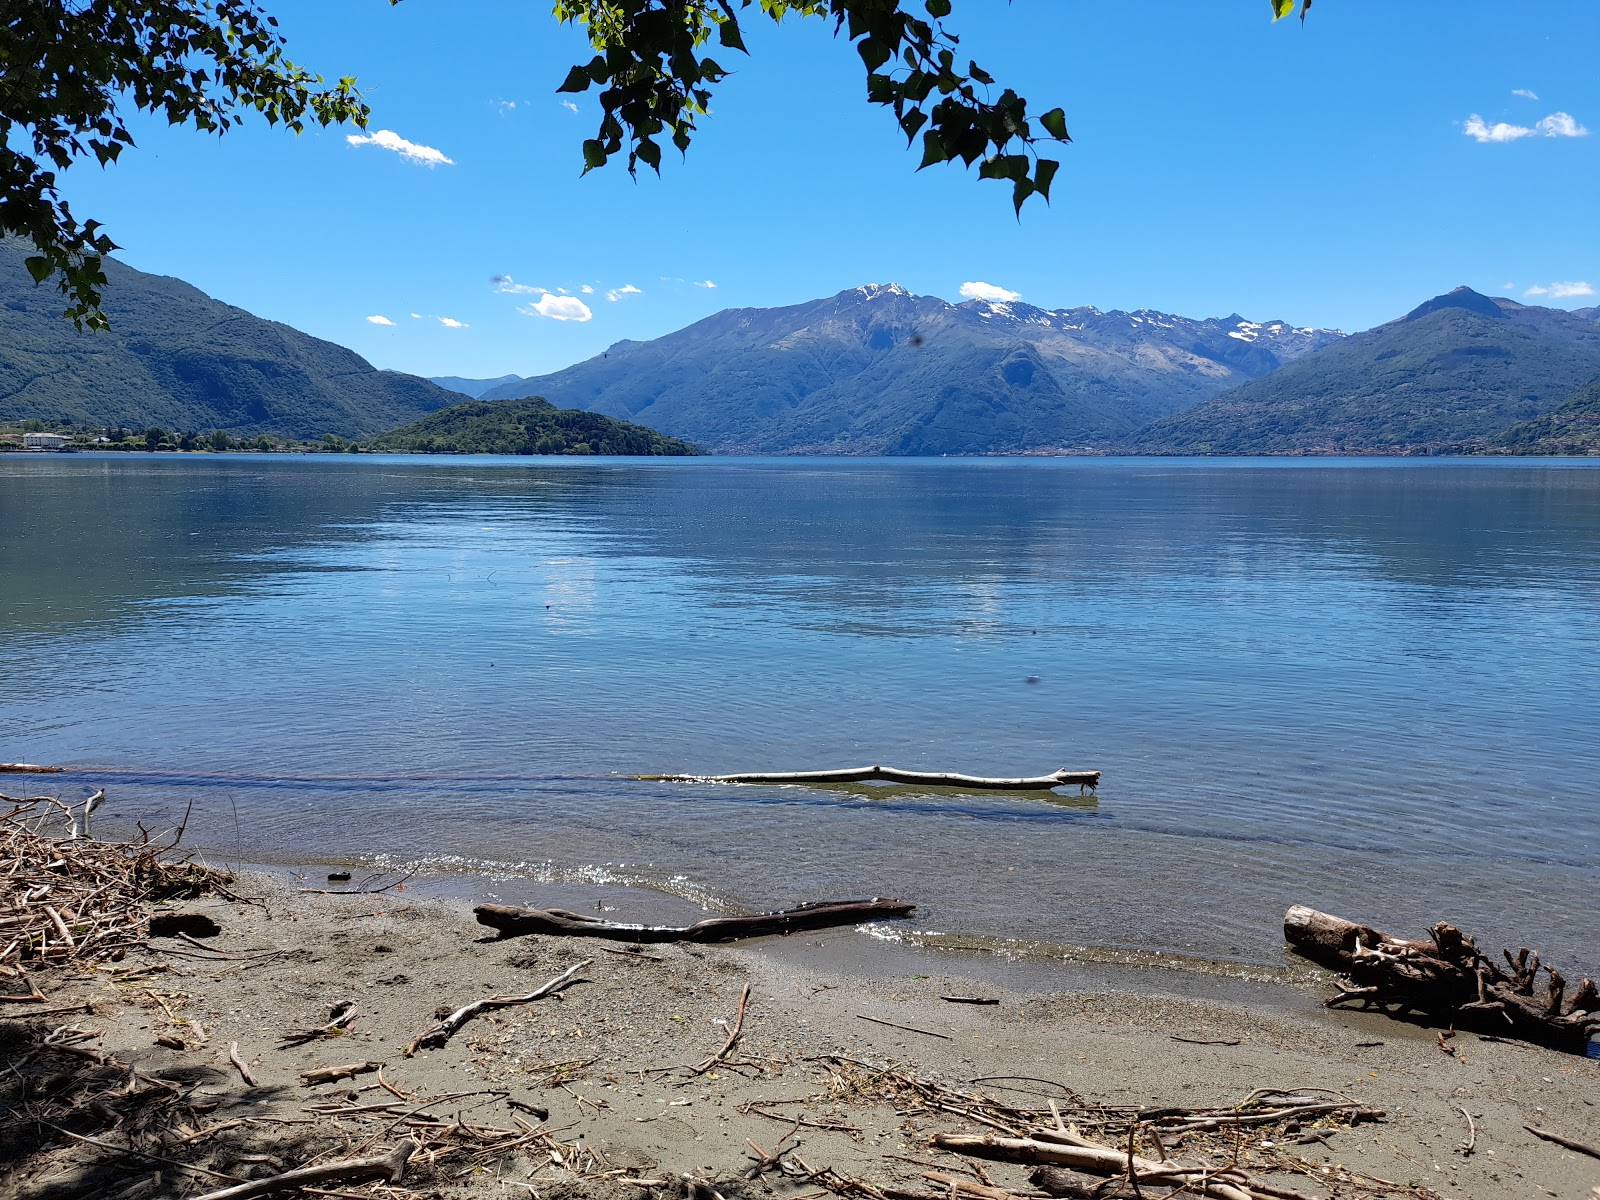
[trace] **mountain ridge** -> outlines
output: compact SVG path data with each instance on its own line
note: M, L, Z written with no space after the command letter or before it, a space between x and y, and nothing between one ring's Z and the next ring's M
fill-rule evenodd
M1197 320L1151 310L1043 309L1019 302L973 300L956 306L936 297L917 296L897 284L870 284L782 308L727 309L651 341L621 341L584 363L485 391L485 401L539 394L557 404L641 423L719 452L899 454L997 453L1093 447L1128 434L1150 419L1209 397L1340 339L1341 333L1231 317Z
M1503 430L1544 415L1567 400L1600 371L1600 324L1565 310L1530 306L1460 288L1423 303L1404 315L1179 413L1157 420L1127 442L1134 453L1225 454L1286 453L1413 453L1491 443Z
M353 439L382 432L453 403L459 396L419 377L377 369L353 351L219 301L180 279L144 273L108 257L104 307L113 327L108 331L80 333L61 316L62 298L53 288L36 287L22 263L27 253L11 242L0 243L0 420L38 419L71 424L200 431L223 429L240 436L273 435L314 441L329 433Z

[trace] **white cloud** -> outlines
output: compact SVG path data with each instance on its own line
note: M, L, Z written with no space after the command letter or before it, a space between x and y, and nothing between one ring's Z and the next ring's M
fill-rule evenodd
M556 295L545 293L535 304L519 307L518 311L526 315L543 317L560 321L588 322L592 317L592 312L586 304L576 297Z
M434 148L405 140L391 130L379 130L371 135L347 135L347 141L351 146L375 145L399 154L409 161L432 167L439 165L453 165L453 160Z
M703 281L695 281L694 286L710 289L715 289L718 284L708 279Z
M1021 294L1002 287L979 281L961 283L959 294L964 298L981 300L989 302L1014 302L1021 299Z
M440 324L447 328L456 329L460 329L469 328L468 324L453 318L447 317L436 317Z
M383 315L370 315L366 317L366 321L372 324L380 326L394 326L395 322Z
M1595 296L1596 290L1588 281L1558 281L1545 285L1534 285L1525 290L1524 296L1548 296L1554 299L1568 299Z
M1569 113L1558 111L1540 120L1536 126L1537 130L1547 137L1577 138L1587 136L1590 130L1581 125Z
M605 293L605 297L608 301L615 302L628 295L635 295L642 294L642 290L631 283L620 288L609 290Z
M1488 125L1479 114L1472 114L1463 125L1463 134L1474 138L1480 144L1509 142L1534 135L1535 129L1528 127L1509 124L1504 122Z
M1559 111L1546 116L1531 127L1501 122L1490 125L1478 114L1472 114L1463 125L1463 133L1481 144L1510 142L1537 135L1556 138L1576 138L1588 136L1589 130L1568 113Z
M533 294L542 295L546 293L548 289L517 283L508 275L497 275L492 277L490 281L494 286L495 292L503 294Z
M517 102L513 100L500 100L497 104L502 115L515 110L517 107Z
M595 289L591 286L586 284L580 287L580 292L585 295L589 295L594 294Z
M409 314L412 319L422 319L422 314L413 312Z
M1530 89L1522 88L1512 89L1511 95L1535 101L1539 99L1538 95Z
M563 98L559 103L564 108L573 113L579 113L579 106L574 102Z

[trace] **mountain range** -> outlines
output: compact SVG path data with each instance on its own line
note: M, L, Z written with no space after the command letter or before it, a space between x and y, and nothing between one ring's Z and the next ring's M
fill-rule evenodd
M428 380L375 368L351 351L210 298L181 281L143 273L108 259L105 298L111 333L80 333L60 317L60 295L32 284L17 246L0 242L0 422L23 420L319 439L326 434L369 441L479 393L487 404L541 396L555 405L634 423L717 452L885 454L1088 453L1591 453L1600 448L1593 381L1600 378L1600 307L1564 312L1458 289L1427 301L1398 319L1355 335L1237 316L1199 320L1153 311L1045 310L1015 301L946 302L892 285L868 285L796 306L726 310L649 342L619 342L598 356L544 377ZM506 405L404 432L458 450L483 443L592 448L599 428L540 407ZM617 445L634 445L641 434L607 430Z
M1540 418L1572 399L1589 381L1600 377L1600 323L1597 310L1570 312L1492 298L1463 287L1423 303L1399 319L1355 335L1265 377L1150 425L1127 443L1133 452L1205 454L1404 452L1495 449L1513 426Z
M49 285L36 287L23 264L28 253L15 243L0 241L0 420L40 419L51 423L199 431L224 429L236 435L319 439L329 433L356 439L380 433L456 402L460 396L416 376L379 370L350 350L215 300L181 280L144 273L109 258L105 260L104 309L113 327L107 332L78 331L62 317L63 297Z
M1232 316L1201 321L1153 311L1045 310L1018 302L971 301L955 305L890 284L853 288L822 300L779 308L726 310L650 342L619 341L604 353L551 375L514 381L481 392L484 401L538 395L561 405L637 422L721 453L970 454L1096 449L1129 437L1153 419L1186 408L1342 340L1342 333Z

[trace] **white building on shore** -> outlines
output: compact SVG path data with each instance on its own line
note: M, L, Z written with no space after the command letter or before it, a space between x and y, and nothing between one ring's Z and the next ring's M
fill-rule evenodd
M28 450L39 450L44 451L65 449L69 441L68 435L58 433L36 432L28 432L23 435L23 449Z

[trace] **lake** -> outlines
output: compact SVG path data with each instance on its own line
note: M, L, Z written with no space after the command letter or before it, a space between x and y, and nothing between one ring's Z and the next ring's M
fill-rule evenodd
M431 459L366 456L3 455L0 469L0 759L70 763L72 775L0 778L0 789L79 796L109 788L108 823L172 823L192 801L191 840L232 861L319 861L354 854L559 880L623 881L746 909L879 893L918 902L917 928L1280 963L1282 910L1298 901L1407 934L1448 918L1497 948L1526 942L1572 970L1600 970L1600 464L1535 460L1219 460ZM621 774L830 768L875 762L994 775L1101 768L1099 794L1079 798L645 783Z

